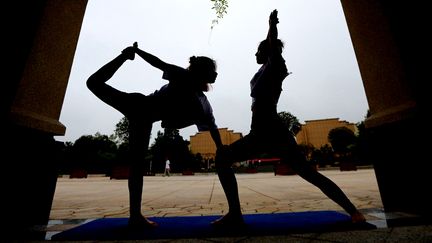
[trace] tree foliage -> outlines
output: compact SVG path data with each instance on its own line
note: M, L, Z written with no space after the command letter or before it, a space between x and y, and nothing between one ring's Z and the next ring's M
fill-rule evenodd
M127 118L125 117L123 117L115 126L114 134L117 140L118 140L117 143L120 144L124 144L122 143L128 144L129 142L129 122Z
M219 20L223 18L224 14L228 13L227 12L228 5L228 1L226 0L212 0L210 1L214 4L213 5L212 9L214 9L216 13L216 18L212 20L211 30L212 29L213 29L215 25L219 23Z
M301 132L301 124L296 116L293 115L289 112L284 112L284 111L278 113L279 117L283 120L284 123L288 128L294 135L297 135L300 130Z
M326 144L323 144L319 149L314 149L314 151L312 153L311 159L313 164L318 164L320 168L321 167L324 167L328 165L333 165L334 161L333 154L333 150L330 145Z
M331 130L330 131L328 135L328 140L330 143L334 151L338 153L345 153L350 152L350 146L354 145L356 141L356 136L353 131L346 127L338 127Z
M100 134L98 131L95 135L84 135L77 139L74 143L68 142L65 143L63 149L63 162L60 169L62 173L68 173L72 169L77 168L84 169L90 173L106 173L117 158L117 145L109 136Z
M189 141L183 139L183 138L179 133L179 129L164 129L164 132L158 131L157 135L154 142L150 148L150 154L151 154L154 167L157 170L163 170L165 163L166 159L169 159L171 163L171 167L172 171L181 171L187 169L196 169L197 166L193 162L195 161L192 155L189 150Z

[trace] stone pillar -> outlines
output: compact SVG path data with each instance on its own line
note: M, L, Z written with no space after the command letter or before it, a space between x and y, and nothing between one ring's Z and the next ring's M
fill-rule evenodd
M4 74L4 86L6 95L2 97L2 116L6 119L4 134L5 144L2 148L2 170L1 180L3 208L6 223L3 238L27 239L44 238L44 235L39 235L37 231L32 230L35 225L47 225L57 179L57 166L59 162L59 147L53 136L65 134L65 126L59 122L60 114L86 6L88 0L43 0L41 1L7 1L2 5L14 22L7 22L8 26L4 31L3 36L8 42L4 49L4 56L7 67Z
M423 8L427 9L425 4L415 4L409 1L364 0L359 1L341 0L351 38L360 70L370 110L370 116L365 122L369 138L369 144L371 148L371 154L384 207L386 211L400 211L416 213L421 215L432 214L432 202L429 195L431 184L430 167L425 148L421 143L419 136L427 126L422 126L420 122L424 107L419 104L420 98L418 87L419 81L430 79L420 67L421 54L426 47L421 40L424 31L421 27L423 23L420 18Z

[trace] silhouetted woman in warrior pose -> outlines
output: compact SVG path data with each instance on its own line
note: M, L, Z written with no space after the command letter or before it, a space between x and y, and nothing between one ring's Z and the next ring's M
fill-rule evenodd
M216 163L218 175L228 201L229 210L227 214L212 223L216 225L229 225L233 226L243 224L243 219L239 199L237 181L231 166L234 161L243 161L254 158L264 152L271 154L280 158L282 163L290 165L299 176L316 186L327 196L341 206L344 210L350 214L353 222L360 222L365 220L364 216L361 214L337 185L308 165L297 144L293 135L284 124L277 113L277 105L282 89L282 82L289 74L282 54L283 42L278 39L277 23L278 24L277 10L273 10L269 18L269 31L266 39L261 42L255 55L257 63L262 65L250 82L252 102L252 117L250 133L239 140L228 146L223 146L217 150Z

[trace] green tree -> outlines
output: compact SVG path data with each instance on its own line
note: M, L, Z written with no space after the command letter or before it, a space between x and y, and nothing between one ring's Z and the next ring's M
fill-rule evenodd
M226 0L211 0L211 1L213 4L212 10L213 8L216 12L216 18L212 20L211 30L212 29L213 29L215 25L219 23L219 22L227 12L228 5L228 1Z
M178 129L164 129L164 132L158 131L157 136L154 142L150 148L150 152L153 159L153 168L158 171L163 171L165 164L166 159L170 159L171 165L171 169L173 172L177 171L181 171L186 169L190 169L195 170L201 168L198 162L193 156L189 150L189 141L183 139L183 138L179 133Z
M164 132L158 131L154 140L149 149L149 154L151 155L152 163L152 171L156 172L159 171L159 172L163 171L165 164L165 160L166 156L165 154L166 140L164 136Z
M350 151L350 146L351 146L355 143L356 137L356 136L353 131L346 127L338 127L331 130L330 131L328 135L328 140L332 147L335 152L340 153L346 153Z
M107 171L115 161L117 157L117 146L115 142L111 140L109 136L100 134L98 131L95 135L84 135L77 139L73 144L72 148L74 161L72 166L88 170L91 173L106 173Z
M74 158L73 146L73 142L68 141L63 143L59 142L60 147L60 151L59 168L59 175L65 174L69 174L70 172L71 165L73 164Z
M355 147L356 136L353 131L346 127L339 127L331 130L328 135L328 139L333 149L335 156L340 163L341 168L346 165L350 164L354 162L352 158L352 152L354 145Z
M320 168L321 167L324 167L328 165L332 165L334 164L333 153L334 153L333 150L330 145L326 144L324 145L323 145L318 149L314 149L314 151L312 153L311 160L312 160L314 164L318 164Z
M123 164L128 163L129 159L129 154L130 150L129 143L129 123L128 118L124 117L120 119L120 120L115 126L114 134L111 137L113 141L115 141L118 147L117 155L117 159L116 163Z
M301 124L296 116L293 115L289 112L284 112L284 111L278 113L279 117L283 120L284 123L288 128L294 135L297 135L300 130L301 132Z
M114 135L116 139L118 144L129 144L129 122L127 118L125 117L124 117L120 119L120 120L115 126Z
M312 156L313 152L315 149L315 147L311 144L299 144L299 148L302 153L305 157L307 161L313 163Z

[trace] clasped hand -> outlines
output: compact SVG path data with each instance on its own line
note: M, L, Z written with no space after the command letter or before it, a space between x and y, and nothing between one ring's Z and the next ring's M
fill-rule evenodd
M138 47L138 46L137 42L134 42L133 46L126 47L122 52L122 56L123 54L127 59L132 60L134 60L136 51Z
M279 23L278 16L277 18L278 12L276 9L272 11L269 18L269 24L271 25L275 25Z

